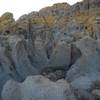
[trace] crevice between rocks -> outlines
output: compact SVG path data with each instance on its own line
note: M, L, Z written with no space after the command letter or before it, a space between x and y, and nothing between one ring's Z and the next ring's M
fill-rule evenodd
M57 65L57 68L49 67L46 68L42 70L40 74L48 78L52 81L56 81L63 78L64 80L66 76L66 72L69 71L72 65L76 63L75 62L82 56L81 50L80 52L80 49L77 48L75 44L71 44L71 56L70 54L71 58L70 63L68 68L66 70L66 66L62 68L60 66L58 67Z
M79 48L77 48L75 44L71 44L71 58L69 66L69 67L68 71L72 65L76 63L75 62L82 56L82 54Z
M56 81L60 79L65 79L66 72L65 69L61 68L63 69L59 68L53 68L50 67L43 69L40 74L46 77L52 81Z

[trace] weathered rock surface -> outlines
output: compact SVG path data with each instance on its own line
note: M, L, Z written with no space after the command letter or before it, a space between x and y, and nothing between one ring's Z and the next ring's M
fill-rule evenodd
M100 42L98 39L97 41L89 37L86 37L84 38L79 41L73 44L81 51L82 56L74 63L76 64L73 64L67 74L67 76L66 76L69 81L71 81L72 86L75 88L81 89L85 89L87 90L91 89L91 88L93 81L96 81L94 80L99 79L100 74L99 72L100 68L99 64L100 66L100 60L99 62L100 56L100 50L99 52L100 46Z
M3 34L10 34L10 31L9 30L11 26L12 26L15 21L13 17L13 14L8 12L4 13L0 18L0 33L1 35L3 31Z
M65 44L61 45L62 43L58 45L54 48L53 52L50 57L49 59L47 56L47 52L45 48L40 40L36 40L34 45L30 44L30 42L29 40L25 40L23 36L17 35L9 35L5 36L1 36L0 39L1 40L2 40L0 44L0 69L1 67L0 75L1 73L0 80L1 80L0 85L0 89L1 91L3 86L7 80L12 79L19 81L23 81L27 76L32 75L40 74L48 71L45 70L50 69L55 71L58 70L63 70L67 68L70 62L70 46L67 47L67 44L63 43ZM61 78L64 77L63 73L62 73L56 76L56 80ZM64 51L62 56L60 53L63 49L65 49L65 53ZM59 61L62 60L62 62ZM51 78L53 78L52 76Z
M75 94L78 100L95 100L95 98L92 94L87 91L82 89L83 90L79 89L81 90L76 89L78 90L74 90L74 94Z
M96 90L96 89L92 91L92 94L95 96L96 100L99 100L100 98L100 90Z
M70 5L66 3L58 3L56 4L55 4L51 7L44 8L39 11L39 14L43 16L56 16L57 15L62 16L66 16L67 14L67 12L66 12L70 7Z
M70 58L71 60L70 56L71 52L71 48L69 44L68 46L68 44L61 41L59 42L58 40L58 43L54 49L50 59L50 67L54 67L55 66L59 68L60 70L60 68L64 69L68 69L70 62ZM62 51L63 51L63 52L62 53ZM49 66L49 65L48 64L48 66Z
M29 45L27 47L27 41L26 41L21 38L14 36L16 37L12 37L10 38L9 36L9 44L12 49L11 53L14 64L16 68L16 70L22 79L25 79L28 75L37 74L38 73L37 69L33 66L29 58L29 55L27 49Z
M39 11L40 12L32 12L28 14L26 14L22 16L16 21L14 19L12 14L8 12L4 14L0 17L0 93L1 93L3 85L10 79L14 79L16 81L21 82L25 80L27 76L34 75L38 75L42 74L44 77L51 79L46 83L54 84L58 84L57 80L62 79L62 78L68 80L70 85L74 88L73 89L77 90L76 95L78 100L94 100L94 95L90 93L93 89L93 85L96 80L100 80L100 24L100 0L84 0L81 2L79 2L73 5L72 6L66 3L59 3L52 5L54 6L44 8ZM11 81L14 86L12 87L12 92L16 90L19 94L13 94L11 98L17 97L18 96L17 100L20 100L20 98L21 93L24 93L20 87L25 88L22 84L27 83L26 81L21 84L15 82ZM59 97L59 96L55 94L55 97L59 100L63 100L64 97ZM10 98L8 95L12 95L7 92L7 95L6 96ZM43 85L44 84L46 79L42 78L44 81ZM55 83L51 82L50 80L57 82ZM63 94L59 89L59 93ZM29 88L25 85L27 87L26 91ZM35 87L32 91L34 92ZM44 93L45 96L45 90L43 93ZM31 92L30 91L28 95L30 94ZM45 87L41 87L42 89ZM24 98L25 94L23 94ZM56 87L56 85L53 86ZM51 94L50 95L52 98Z
M18 83L12 80L10 80L6 83L2 92L2 100L56 100L54 99L59 100L76 100L74 94L73 94L69 85L65 80L59 80L56 82L55 83L50 81L49 79L45 78L42 76L32 76L28 77L23 83Z
M12 66L9 60L5 55L5 48L4 48L0 46L0 91L1 93L2 87L7 80L10 79L10 75L13 74L15 73L12 73L10 69Z

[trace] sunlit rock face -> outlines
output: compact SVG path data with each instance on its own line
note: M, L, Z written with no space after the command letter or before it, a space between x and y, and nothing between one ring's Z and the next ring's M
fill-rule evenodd
M86 98L82 100L94 100L94 95L90 93L94 89L93 87L94 81L99 80L100 72L99 74L100 68L99 69L100 61L100 24L100 0L85 0L72 5L72 6L66 3L57 3L50 7L43 8L38 12L32 12L28 14L22 15L16 22L14 19L12 14L8 12L4 14L0 17L0 94L2 90L5 83L10 79L16 80L12 83L16 88L11 87L12 91L10 92L3 92L3 96L10 97L13 91L18 90L18 94L13 94L11 98L18 96L17 100L23 100L20 96L22 92L23 96L28 96L24 94L20 88L19 82L23 82L22 85L20 85L28 91L28 87L23 86L25 80L28 76L41 75L44 81L50 79L47 84L56 84L55 88L58 83L55 82L62 78L64 81L68 81L71 86L72 86L73 90L71 94L75 94L76 98L79 100L82 98ZM58 96L54 91L53 97L50 91L50 96L54 98L54 96L58 100L65 100L65 96L62 98L63 93L59 89L58 93L61 93L61 96ZM31 93L31 86L28 95L32 94L35 90L33 89ZM40 95L36 93L37 98L39 99ZM35 97L29 96L29 98L35 99ZM48 97L46 100L54 100L52 99ZM6 91L5 86L3 91ZM77 100L75 99L67 99L70 100ZM42 99L45 100L45 96ZM4 100L8 100L5 97ZM51 90L52 85L50 85ZM8 85L7 89L10 87ZM41 86L42 89L45 88ZM43 91L44 94L45 95L45 91ZM14 82L17 81L18 83Z
M42 16L57 16L55 15L61 16L65 16L69 13L65 12L70 8L70 5L67 3L59 3L55 4L51 7L44 8L39 11L39 14Z
M3 34L10 34L9 28L12 26L15 21L14 22L13 14L8 12L4 13L0 18L0 33L1 35L3 31Z

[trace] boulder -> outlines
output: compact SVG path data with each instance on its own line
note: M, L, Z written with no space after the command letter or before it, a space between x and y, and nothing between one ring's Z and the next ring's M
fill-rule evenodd
M11 70L12 65L11 64L8 58L6 57L5 52L5 48L0 46L0 94L2 89L2 88L6 81L12 77L10 76L13 72Z
M73 91L75 92L74 93L78 100L95 100L94 96L92 94L85 90L77 89Z
M2 89L2 88L5 83L7 80L12 78L17 80L21 79L20 78L17 72L16 73L16 69L14 65L13 60L11 58L11 54L10 56L11 49L9 45L8 38L9 37L4 36L0 36L0 94Z
M71 53L71 48L70 44L68 44L64 41L58 41L58 42L55 48L54 48L49 62L49 66L52 67L60 69L60 68L63 69L68 69L70 62L71 57L70 59Z
M82 55L81 55L80 59L79 59L72 65L67 73L66 78L66 79L70 81L72 86L77 89L77 88L80 89L90 90L91 88L92 83L96 80L99 79L100 79L100 74L99 72L100 68L99 64L100 66L100 42L98 39L97 41L89 37L84 37L84 38L80 40L75 43L76 47L80 50Z
M92 94L95 96L96 100L99 100L100 98L100 90L95 89L95 90L92 91Z
M28 51L27 52L28 48L27 41L26 41L22 38L18 36L13 36L9 37L9 44L12 49L11 54L14 64L15 67L18 74L19 74L20 78L24 79L29 75L37 74L38 72L36 68L35 68L31 62Z
M59 100L76 100L74 94L73 94L71 89L68 83L64 80L60 80L56 82L53 82L48 79L38 75L39 76L30 76L22 83L18 83L12 80L9 80L5 85L2 92L2 100L56 100L54 99Z

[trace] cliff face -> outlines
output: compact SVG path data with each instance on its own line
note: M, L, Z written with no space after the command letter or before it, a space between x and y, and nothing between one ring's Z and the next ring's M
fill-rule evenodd
M14 22L13 15L13 14L8 12L4 14L0 17L0 33L3 34L5 34L2 32L4 32L8 30L9 30L9 29L15 21Z
M17 80L15 81L21 82L25 80L27 76L34 75L43 75L43 76L48 78L53 81L56 81L63 78L63 79L68 81L75 90L74 93L76 97L72 96L74 99L69 98L68 100L94 100L95 96L91 94L92 90L94 89L92 86L96 80L100 80L99 75L100 77L100 60L100 23L100 0L85 0L81 2L79 2L71 6L69 4L65 3L59 3L52 5L54 6L44 8L42 9L38 12L32 12L27 15L25 15L21 16L16 22L13 18L12 14L7 12L0 17L0 91L2 91L2 87L6 82L7 80L12 79ZM9 93L3 92L3 100L12 100L9 95L12 95L12 89L11 94ZM68 98L68 95L61 100L65 100ZM27 99L30 100L35 100L35 97L28 97L34 99ZM9 84L7 89L7 86L5 86L4 91L9 88ZM24 95L22 99L19 100L23 100L23 99L25 95L23 90L22 92ZM42 100L52 100L47 98ZM17 83L14 83L16 88ZM19 93L18 95L20 99L21 98ZM20 91L20 88L18 88L18 91ZM57 99L60 96L56 96ZM62 94L60 98L61 98L63 94L61 93ZM34 92L34 88L32 88L33 90ZM48 79L43 79L46 80ZM26 98L29 96L25 97ZM84 99L81 98L86 98ZM37 99L40 100L42 99Z
M40 33L37 31L52 31L52 34L56 35L55 34L60 31L61 32L65 33L65 32L70 34L70 33L70 29L66 29L72 27L72 30L75 25L73 27L71 23L76 24L76 31L78 27L79 29L79 31L85 31L91 34L92 32L94 36L96 34L94 33L96 29L95 28L96 22L97 22L100 11L99 5L100 7L100 1L98 0L85 0L81 2L79 2L71 6L69 4L65 3L61 3L55 4L51 7L47 7L42 9L38 12L33 12L27 15L24 15L19 18L16 22L14 22L13 15L9 13L2 15L0 19L1 21L0 26L1 24L1 29L0 33L6 33L6 32L10 33L14 33L14 34L20 30L23 31L24 35L28 33L32 34L36 35L33 33ZM68 30L69 30L69 32L67 32ZM30 32L31 30L31 33Z

